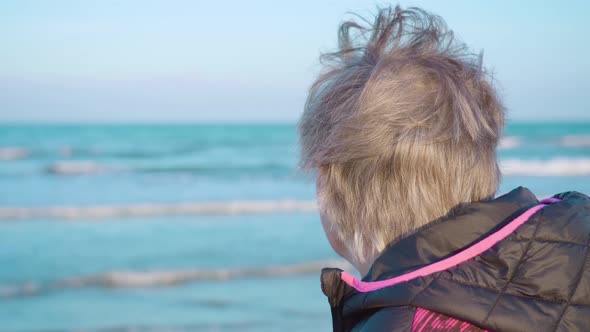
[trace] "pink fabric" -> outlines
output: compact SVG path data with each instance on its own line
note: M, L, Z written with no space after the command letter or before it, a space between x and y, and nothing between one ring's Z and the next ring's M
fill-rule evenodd
M488 332L469 323L438 313L421 308L417 308L412 325L412 332L452 331L469 332Z
M364 282L352 275L344 271L341 274L341 279L349 285L353 287L360 292L368 292L377 290L388 287L417 278L446 270L460 264L481 254L508 236L524 223L535 213L544 207L548 204L556 202L561 200L554 198L549 198L541 201L543 204L532 207L496 232L486 238L466 249L452 256L403 275L380 281L370 282Z
M540 201L543 204L549 204L561 201L562 200L558 198L554 198L552 197L550 198L546 198Z

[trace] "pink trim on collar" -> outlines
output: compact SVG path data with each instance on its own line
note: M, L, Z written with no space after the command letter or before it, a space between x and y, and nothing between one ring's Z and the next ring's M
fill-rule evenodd
M423 267L414 271L395 277L386 280L370 282L365 282L344 271L341 274L341 279L348 284L360 292L369 292L396 285L419 277L423 277L434 273L443 271L458 265L483 253L515 231L519 227L523 224L535 213L547 205L553 203L560 201L560 199L554 198L541 199L541 203L529 209L499 230L477 243L450 257Z

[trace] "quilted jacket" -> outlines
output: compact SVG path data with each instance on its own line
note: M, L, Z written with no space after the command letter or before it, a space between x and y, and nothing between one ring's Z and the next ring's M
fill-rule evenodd
M327 295L331 306L334 331L524 331L590 331L590 197L577 192L564 192L541 202L527 189L520 187L507 194L492 200L469 204L455 216L442 222L433 223L411 235L389 245L376 260L367 274L361 281L339 269L323 269L321 279L323 292Z

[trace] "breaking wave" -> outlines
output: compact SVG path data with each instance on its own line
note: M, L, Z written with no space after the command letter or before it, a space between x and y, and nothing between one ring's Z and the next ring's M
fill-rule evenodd
M521 146L522 142L520 138L515 136L509 136L505 137L502 137L498 145L498 148L504 150L513 149Z
M187 174L212 175L229 176L233 174L258 175L288 174L293 173L293 166L276 163L263 163L248 165L175 165L171 166L161 165L136 167L130 166L119 166L107 165L92 161L64 161L51 164L45 168L45 172L55 175L83 175L107 173L119 172L134 173L172 173L177 174L182 173Z
M568 136L565 136L561 137L560 142L561 145L567 147L590 147L590 135L572 135Z
M225 281L237 279L256 278L267 278L284 277L317 273L326 267L334 267L346 270L352 269L351 265L345 261L332 259L287 265L229 269L198 269L151 271L115 271L86 276L61 279L55 282L43 283L28 282L14 285L0 285L0 299L40 295L45 293L71 289L93 288L149 288L173 286L200 281Z
M288 174L293 172L293 166L276 163L262 163L247 165L190 165L168 166L141 167L129 169L130 172L147 173L183 173L207 175L221 175L244 174L252 175L259 174Z
M6 161L13 160L17 160L26 158L30 155L30 151L24 148L14 147L0 147L0 160Z
M106 218L139 217L182 215L233 215L279 213L312 212L318 210L315 201L278 200L276 201L246 201L224 202L208 202L165 204L149 204L106 206L87 206L69 207L65 206L43 207L0 207L0 219L31 219L35 218L52 219L99 219Z
M103 173L115 170L114 168L104 166L94 162L90 161L69 161L65 162L58 162L51 165L46 168L47 173L62 175L75 175L90 174Z
M513 176L517 175L524 176L590 176L590 158L554 158L547 160L533 160L511 159L502 160L500 163L503 175Z

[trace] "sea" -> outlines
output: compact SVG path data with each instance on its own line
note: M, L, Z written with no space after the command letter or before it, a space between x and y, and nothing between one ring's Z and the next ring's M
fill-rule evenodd
M0 125L0 332L59 331L117 332L142 331L330 331L331 323L329 304L320 289L319 274L322 267L339 267L352 272L352 268L333 253L324 237L316 208L313 175L299 169L296 125L290 124L67 125ZM520 123L508 124L498 151L503 177L498 195L520 186L527 187L540 198L571 190L590 193L590 122L556 123Z

